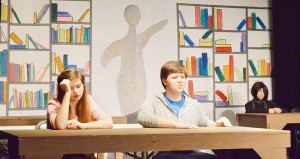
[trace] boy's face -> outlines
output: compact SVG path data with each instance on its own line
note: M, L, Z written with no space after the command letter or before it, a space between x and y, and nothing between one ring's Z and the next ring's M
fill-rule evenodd
M173 73L168 75L167 79L163 79L163 83L164 83L166 87L166 91L175 92L173 93L177 92L180 93L184 90L186 78L184 73Z
M257 93L257 98L261 100L263 99L265 95L264 92L263 88L261 88Z

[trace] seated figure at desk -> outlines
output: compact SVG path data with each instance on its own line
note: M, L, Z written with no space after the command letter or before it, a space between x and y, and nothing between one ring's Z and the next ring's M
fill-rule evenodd
M246 113L280 113L287 112L287 110L276 105L274 102L266 100L268 99L268 89L266 85L262 82L255 82L251 89L251 93L253 97L253 100L250 101L245 104Z
M57 85L58 83L57 92L57 96L48 102L47 115L47 129L56 129L60 130L67 129L84 129L107 128L113 128L113 123L112 118L104 113L93 100L91 96L87 92L85 80L85 76L75 69L67 69L60 74L57 79ZM87 158L85 159L96 158L91 154L72 154L68 155L64 155L63 159L76 158Z
M139 123L145 127L154 128L171 128L188 129L192 129L200 127L213 126L224 126L223 121L217 122L210 121L200 103L186 95L184 92L184 88L187 75L186 71L184 66L177 61L169 61L163 65L161 69L160 76L162 84L166 91L162 93L159 93L151 98L146 100L142 105L139 111L138 115L138 119ZM195 150L196 151L190 150L192 151L181 151L163 152L159 152L152 157L152 159L172 158L173 159L179 158L202 159L207 159L216 158L216 155L207 153L201 151Z
M57 97L56 97L48 102L47 115L47 124L48 128L53 129L81 129L104 128L112 128L113 126L112 118L104 113L93 100L91 96L87 92L84 75L75 69L67 69L60 74L57 79L57 85L58 83L57 92Z

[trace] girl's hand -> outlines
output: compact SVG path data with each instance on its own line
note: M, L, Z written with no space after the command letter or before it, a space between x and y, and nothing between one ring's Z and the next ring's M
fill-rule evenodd
M283 111L279 108L274 108L275 113L281 113Z
M82 123L74 119L73 120L69 120L67 123L67 129L85 129L84 124L85 123Z
M275 109L273 108L269 108L269 113L275 113Z
M69 79L65 79L59 84L62 90L66 93L71 92L70 81Z

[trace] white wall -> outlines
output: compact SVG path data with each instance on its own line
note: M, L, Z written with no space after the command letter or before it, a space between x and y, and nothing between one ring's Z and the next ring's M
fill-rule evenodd
M105 68L100 66L100 58L104 50L113 42L124 37L128 30L128 25L123 16L125 8L130 4L137 5L141 12L141 19L137 27L137 33L141 33L150 26L164 19L168 20L167 25L159 32L152 37L145 48L143 49L143 53L147 78L147 96L149 97L158 92L163 91L159 78L160 68L163 64L165 62L169 60L178 60L177 39L176 3L192 3L220 5L240 6L269 7L269 0L186 0L184 1L176 0L112 0L108 1L104 0L99 0L97 1L93 1L93 29L92 36L93 40L92 75L92 93L95 100L104 111L111 115L122 115L118 101L116 87L116 81L120 66L120 57L117 57L110 62Z

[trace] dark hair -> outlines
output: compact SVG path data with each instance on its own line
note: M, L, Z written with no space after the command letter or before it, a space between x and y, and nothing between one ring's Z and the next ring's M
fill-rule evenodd
M268 89L266 85L262 82L258 82L254 83L254 84L251 89L251 93L253 97L255 100L260 100L257 98L257 94L260 89L263 89L264 95L265 95L263 99L261 100L267 100L268 98Z
M85 76L82 74L76 69L67 69L60 74L57 79L57 86L58 84L57 91L57 99L61 104L65 93L59 85L64 79L68 79L71 80L76 79L80 79L81 83L82 83L84 88L82 97L78 103L77 104L76 109L76 113L80 122L87 122L91 121L91 115L90 117L91 111L90 104L86 87L85 80Z
M185 67L177 61L169 61L165 63L161 68L160 76L161 82L164 88L166 88L166 87L163 82L163 79L167 79L168 76L173 73L184 73L186 78L187 76L187 75Z

